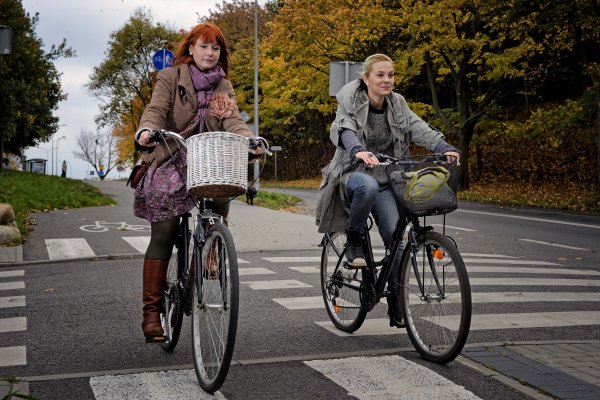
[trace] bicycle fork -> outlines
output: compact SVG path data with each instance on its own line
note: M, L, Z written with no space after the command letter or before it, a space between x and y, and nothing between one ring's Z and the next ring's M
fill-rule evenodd
M431 249L431 245L424 244L424 250L426 254L428 265L436 285L438 294L434 294L430 291L426 293L424 281L425 269L424 267L420 274L418 265L417 254L418 244L416 238L417 235L411 227L408 233L408 246L411 264L421 295L421 300L429 302L433 300L439 302L445 298L444 290L439 280L438 273L435 266Z

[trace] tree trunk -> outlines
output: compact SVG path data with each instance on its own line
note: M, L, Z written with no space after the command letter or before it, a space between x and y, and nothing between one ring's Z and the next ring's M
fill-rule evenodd
M2 132L0 132L0 172L4 171L3 170L4 161L3 160L3 140L4 136Z
M599 198L600 196L600 89L596 91L597 96L597 100L596 119L596 127L598 136L597 139L597 147L598 177L597 194Z

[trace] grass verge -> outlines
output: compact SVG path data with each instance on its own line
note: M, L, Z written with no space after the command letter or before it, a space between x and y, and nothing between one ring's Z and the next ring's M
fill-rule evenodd
M29 228L28 220L30 212L46 212L50 210L65 209L116 204L113 199L104 195L97 189L80 180L76 180L32 173L8 170L0 173L0 203L7 203L12 205L15 215L15 220L23 237L27 235Z
M559 186L551 184L538 184L518 182L500 182L472 183L469 190L458 192L459 200L519 207L547 208L582 213L600 213L600 196L595 187L587 186L577 182L569 182ZM292 181L277 181L261 180L261 185L271 188L305 188L318 189L320 182L320 178Z

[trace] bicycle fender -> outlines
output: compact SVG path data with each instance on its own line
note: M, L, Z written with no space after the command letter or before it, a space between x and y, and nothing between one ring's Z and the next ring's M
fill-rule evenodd
M193 235L194 241L197 245L201 245L203 244L205 240L204 231L202 224L203 223L197 223Z

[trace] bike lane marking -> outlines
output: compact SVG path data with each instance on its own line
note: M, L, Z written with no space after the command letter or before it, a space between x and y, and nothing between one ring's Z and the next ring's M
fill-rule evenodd
M455 212L463 213L467 213L488 215L506 218L520 219L525 220L542 222L549 223L567 225L588 228L596 229L600 229L600 225L595 225L563 221L554 220L543 218L532 217L528 217L510 214L504 214L488 212L469 210L460 209Z
M52 260L92 257L96 256L94 252L84 238L71 238L67 239L45 239L47 249L50 261Z
M532 243L544 245L551 246L573 250L586 251L591 251L590 249L571 246L559 244L557 243L547 242L530 239L517 239L517 241L520 241Z

